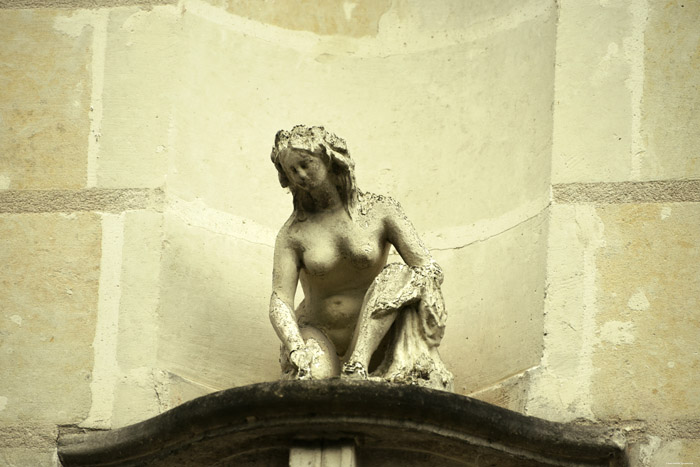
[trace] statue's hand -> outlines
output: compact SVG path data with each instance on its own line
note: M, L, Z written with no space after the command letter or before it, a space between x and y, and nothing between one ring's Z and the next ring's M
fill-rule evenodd
M303 348L296 349L291 352L289 358L292 364L297 368L298 372L298 379L311 379L311 366L313 359L313 354L305 347L301 347Z

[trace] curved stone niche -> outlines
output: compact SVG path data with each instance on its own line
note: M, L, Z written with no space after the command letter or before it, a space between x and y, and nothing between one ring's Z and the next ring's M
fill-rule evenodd
M229 389L195 399L153 418L137 424L111 431L63 435L59 439L59 456L64 466L288 466L290 448L307 445L344 442L356 445L356 465L363 467L407 465L412 466L624 466L625 462L622 448L602 431L591 427L571 426L526 416L460 395L417 387L368 382L350 382L333 379L318 381L295 381L264 383Z

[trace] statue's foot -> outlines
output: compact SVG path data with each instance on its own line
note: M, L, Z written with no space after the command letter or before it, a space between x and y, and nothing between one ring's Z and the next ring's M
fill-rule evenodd
M367 370L363 364L359 362L347 362L343 364L341 372L341 378L353 379L357 379L368 380L368 375Z

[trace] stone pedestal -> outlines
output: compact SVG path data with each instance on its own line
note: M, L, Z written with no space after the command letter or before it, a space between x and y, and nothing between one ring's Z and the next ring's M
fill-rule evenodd
M113 431L60 435L59 456L64 466L166 466L307 467L336 466L385 467L398 465L455 467L466 466L532 467L537 466L621 466L625 463L623 448L609 430L555 423L527 416L456 394L407 385L330 379L317 381L292 381L256 384L218 392L193 400L149 420Z

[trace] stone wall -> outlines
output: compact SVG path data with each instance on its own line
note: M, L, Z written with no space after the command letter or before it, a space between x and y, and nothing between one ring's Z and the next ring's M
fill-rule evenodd
M628 434L634 465L665 465L669 463L696 462L700 455L700 357L697 344L700 327L700 130L696 109L700 103L700 5L696 2L670 1L601 2L572 0L560 2L557 47L552 165L553 203L550 219L544 332L545 342L542 364L532 374L526 413L558 421L585 420L595 423L616 424Z
M55 465L57 426L66 425L107 428L126 420L141 419L160 412L157 381L161 374L154 368L156 343L155 323L158 302L165 156L152 144L157 133L126 84L134 71L134 63L113 52L116 38L108 33L110 17L122 9L58 9L50 2L3 3L0 12L0 116L0 256L4 265L0 273L0 351L3 360L0 381L0 464L14 466ZM125 44L115 47L124 52Z

